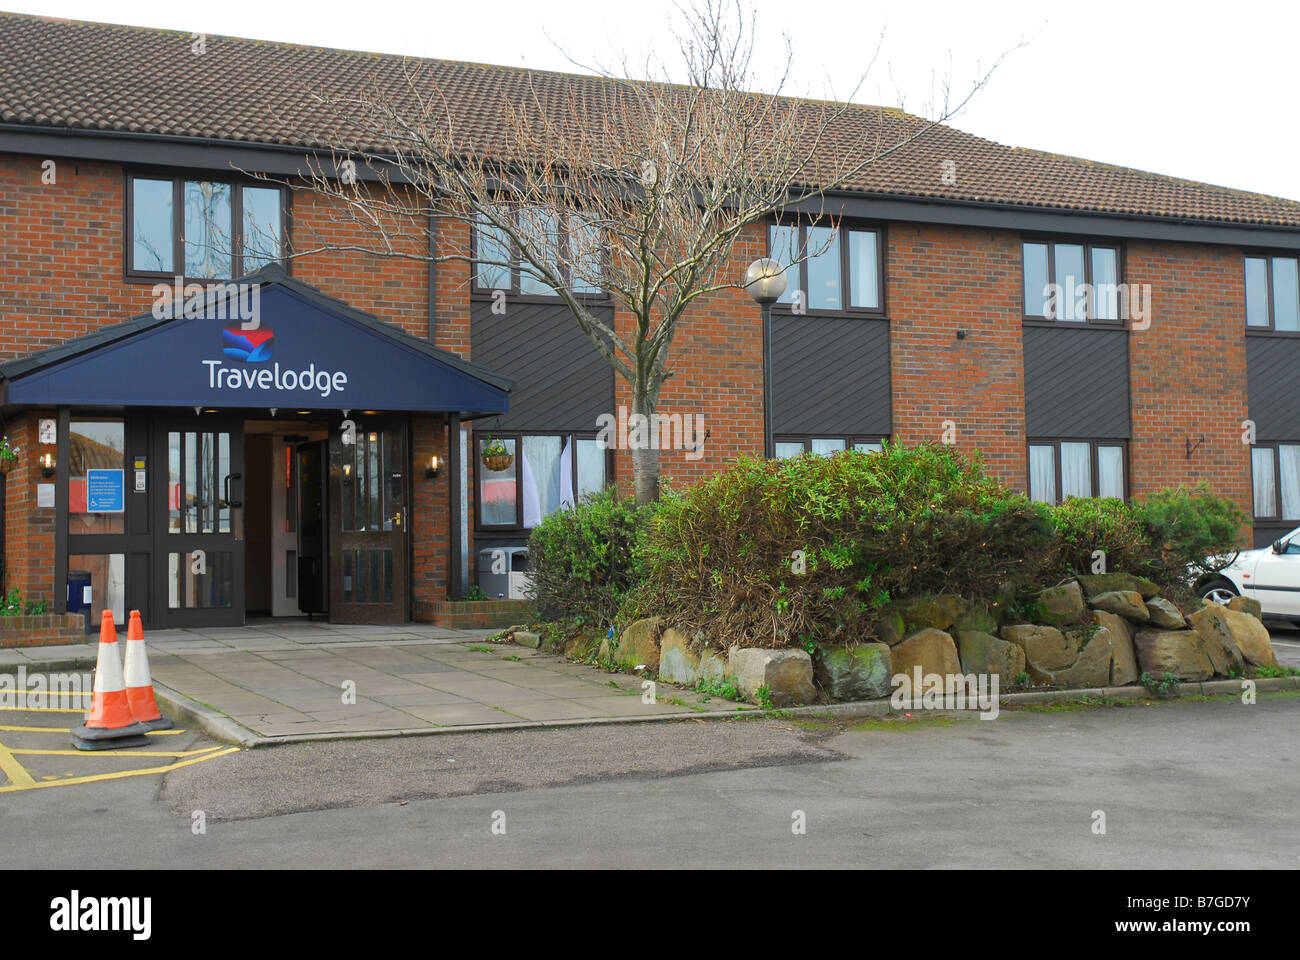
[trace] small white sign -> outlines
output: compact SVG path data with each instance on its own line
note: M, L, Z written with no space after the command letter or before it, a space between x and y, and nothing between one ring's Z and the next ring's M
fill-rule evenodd
M38 433L38 443L44 445L54 445L57 441L57 431L56 420L52 418L43 418L39 420Z
M55 485L51 483L39 483L37 486L37 504L38 508L53 508L55 505Z
M145 471L141 469L137 469L134 473L134 488L135 492L140 493L146 492L146 475Z

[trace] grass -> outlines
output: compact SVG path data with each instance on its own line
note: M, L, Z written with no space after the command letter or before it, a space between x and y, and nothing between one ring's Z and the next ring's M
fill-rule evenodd
M491 647L478 645L467 646L467 650L475 652L479 652L490 653L494 652Z
M869 719L854 724L849 729L856 732L895 731L915 729L925 727L952 727L959 718L948 716L937 716L933 715L906 717L899 715L888 715Z

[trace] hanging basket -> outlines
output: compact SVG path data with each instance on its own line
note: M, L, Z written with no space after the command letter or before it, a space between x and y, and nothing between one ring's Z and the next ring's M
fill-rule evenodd
M7 475L17 462L16 458L0 458L0 475Z
M486 454L481 457L484 464L490 471L497 472L505 471L510 468L514 461L514 455L507 453L502 454Z

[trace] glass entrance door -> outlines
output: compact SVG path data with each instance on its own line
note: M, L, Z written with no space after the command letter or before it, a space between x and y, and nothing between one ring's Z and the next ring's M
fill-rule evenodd
M353 438L334 430L329 441L329 486L330 620L342 623L380 623L407 621L407 577L408 473L405 426L402 422L381 420L366 422L358 420Z
M206 418L162 423L158 430L155 460L166 472L166 483L153 483L154 502L153 516L158 518L154 556L157 623L165 627L242 625L245 617L244 586L244 538L242 501L244 488L244 439L242 422Z

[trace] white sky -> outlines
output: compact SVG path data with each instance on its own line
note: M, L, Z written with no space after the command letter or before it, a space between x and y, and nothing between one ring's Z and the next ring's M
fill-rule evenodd
M935 80L951 69L955 89L964 93L978 74L1024 38L1029 46L1015 50L953 126L989 139L1300 200L1297 46L1300 41L1300 3L1258 0L1158 2L1147 0L1000 0L920 0L885 2L869 0L751 0L757 15L760 77L771 77L780 65L783 33L795 44L793 93L846 96L864 69L884 30L882 56L855 100L897 106L924 113ZM636 60L652 49L669 54L672 0L422 0L384 0L380 3L330 0L223 0L219 3L178 3L173 0L0 0L5 10L401 54L573 71L558 44L580 61L617 62L624 51Z

